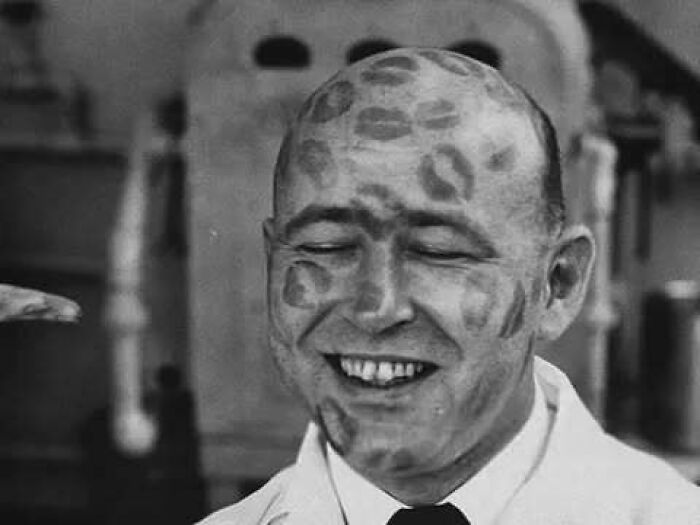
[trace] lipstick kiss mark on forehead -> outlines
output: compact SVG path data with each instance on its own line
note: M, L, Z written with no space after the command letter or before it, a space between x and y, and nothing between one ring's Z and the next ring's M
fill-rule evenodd
M408 83L412 80L411 76L402 71L396 72L370 69L361 73L361 79L365 82L371 85L396 86Z
M465 77L473 76L479 79L485 78L486 74L485 70L476 63L471 61L467 57L463 57L457 54L446 54L431 50L424 50L417 53L422 57L428 60L442 69L450 73Z
M408 83L413 80L413 75L410 73L418 70L418 64L412 59L406 56L391 56L376 61L371 64L369 68L361 73L361 79L365 82L372 85L393 86L397 86Z
M408 71L417 71L419 67L416 61L409 57L401 55L396 56L392 56L380 59L376 61L372 64L372 67L377 69L390 68L402 69Z
M341 80L331 85L318 95L318 98L311 111L310 120L315 123L323 123L333 119L337 118L347 112L352 106L357 98L357 94L354 85L346 80Z
M526 110L527 106L525 102L518 92L503 80L494 76L484 84L487 96L494 101L509 109L517 111Z
M487 169L498 172L503 172L510 171L514 168L518 152L516 147L513 145L509 145L491 154L486 163Z
M425 50L417 53L422 57L430 61L445 71L462 76L469 76L469 72L466 70L452 58L433 50Z
M334 164L333 157L329 146L326 142L312 139L307 139L299 145L296 157L297 164L301 171L310 177L314 183L315 187L319 188L324 185L323 177Z
M526 295L522 283L519 281L516 286L513 293L513 300L504 319L503 324L499 333L499 337L506 339L510 338L516 334L522 327L524 318L524 312L526 304Z
M452 144L440 144L435 149L437 154L441 155L450 160L452 169L461 177L463 184L463 190L462 195L467 200L471 199L473 193L474 179L474 170L470 161Z
M408 135L412 133L412 125L409 116L404 112L397 108L385 108L376 106L372 106L361 110L358 115L354 131L356 135L367 138L380 141L391 141Z
M457 126L460 122L460 117L456 110L454 103L445 99L436 99L436 100L420 102L416 108L414 116L417 123L422 127L433 130L452 128Z
M394 197L388 187L380 184L364 184L358 188L358 193L361 195L365 195L372 196L377 198L381 201L388 201Z
M465 56L460 54L456 54L451 56L458 61L474 76L478 78L483 79L487 77L488 71L486 67L481 65L476 61Z
M457 200L457 191L454 185L438 176L435 170L435 165L433 159L430 155L423 155L418 170L419 181L424 192L432 199L438 201L453 201Z

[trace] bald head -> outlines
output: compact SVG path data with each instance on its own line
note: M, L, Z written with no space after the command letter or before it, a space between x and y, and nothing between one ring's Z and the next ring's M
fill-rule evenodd
M353 159L368 152L392 154L402 153L415 158L415 174L427 197L437 201L470 200L477 186L491 184L478 173L486 172L494 174L494 180L509 180L505 190L520 194L526 178L537 184L539 202L529 204L537 210L548 230L556 229L564 218L558 145L551 122L538 105L518 87L506 81L497 71L486 65L459 54L438 49L406 48L378 54L356 63L338 73L310 96L284 140L275 171L275 214L280 213L290 196L287 190L295 178L306 177L312 191L331 185L339 171L358 169ZM377 173L377 181L381 182L381 173Z

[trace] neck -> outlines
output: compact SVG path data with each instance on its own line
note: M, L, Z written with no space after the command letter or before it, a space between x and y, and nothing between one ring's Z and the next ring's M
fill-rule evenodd
M513 438L525 424L531 412L534 401L534 382L531 363L522 376L521 382L495 417L490 428L474 445L460 454L456 459L439 469L399 477L378 475L374 472L362 472L362 474L374 484L402 503L411 506L430 505L438 503L470 479L489 463Z

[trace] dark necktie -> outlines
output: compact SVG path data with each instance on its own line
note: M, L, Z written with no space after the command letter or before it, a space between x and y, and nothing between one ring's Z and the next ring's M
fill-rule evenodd
M471 525L468 520L455 506L450 503L428 506L416 507L409 509L400 509L388 521L387 525Z

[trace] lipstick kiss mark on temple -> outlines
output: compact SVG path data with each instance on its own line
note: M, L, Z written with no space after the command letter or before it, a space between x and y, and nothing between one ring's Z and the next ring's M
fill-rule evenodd
M297 157L297 164L301 170L311 178L317 188L323 186L323 175L333 164L332 154L329 146L326 142L312 139L307 139L299 145Z
M418 63L413 59L409 57L401 55L393 56L380 59L376 61L372 64L372 68L378 69L391 68L401 69L407 71L417 71L419 68Z
M411 77L404 72L396 72L381 70L373 70L372 69L362 72L361 77L363 81L371 85L393 86L397 86L405 84L411 81Z
M417 53L422 57L428 60L442 69L448 72L461 76L470 76L470 71L466 69L451 56L446 56L438 52L431 50L425 50Z
M511 145L504 148L492 154L489 158L487 164L487 168L492 171L501 172L512 170L515 164L517 149Z

